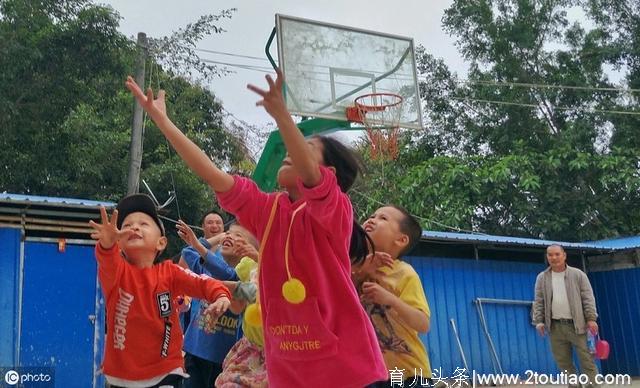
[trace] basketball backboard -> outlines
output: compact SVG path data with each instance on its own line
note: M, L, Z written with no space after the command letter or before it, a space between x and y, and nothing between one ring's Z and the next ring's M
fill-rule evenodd
M276 19L279 65L285 77L285 94L288 108L291 113L303 116L342 120L346 120L345 108L354 105L354 100L359 96L372 93L389 93L400 95L403 101L400 117L399 127L406 128L422 129L422 125L413 40L409 38L276 14Z

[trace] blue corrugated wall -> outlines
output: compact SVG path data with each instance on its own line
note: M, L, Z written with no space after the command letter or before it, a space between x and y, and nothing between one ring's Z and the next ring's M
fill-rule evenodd
M96 309L97 289L96 261L93 256L93 246L68 244L64 253L58 252L58 244L28 241L24 243L24 260L21 268L21 233L20 229L0 228L0 305L0 367L55 367L55 387L99 387L104 385L103 376L97 376L95 386L93 382L95 370L101 360L104 337L104 308ZM95 326L90 319L90 315L97 315ZM20 305L20 292L22 292L22 309ZM20 279L21 270L23 275L21 284Z
M2 278L0 282L0 366L11 366L16 365L15 343L18 335L18 305L19 277L20 243L20 229L0 228L0 274Z
M97 268L93 246L67 244L65 252L59 252L56 243L27 241L25 245L24 264L23 302L20 362L20 366L38 366L55 368L55 387L60 388L84 388L93 386L95 326L89 317L96 313L96 284Z
M440 368L444 377L452 377L455 369L464 367L449 321L452 317L456 323L469 368L479 373L494 373L489 347L473 300L477 297L533 301L535 277L545 268L544 264L502 261L441 258L410 257L406 260L413 266L421 278L432 314L430 331L423 339L427 345L432 368ZM530 307L525 305L501 305L483 304L486 321L504 373L517 373L524 377L524 372L529 369L541 373L559 373L551 355L548 338L540 338L530 322Z
M608 360L602 361L603 373L621 373L633 376L640 376L640 268L589 273L596 300L599 316L599 322L601 337L610 343L611 352Z

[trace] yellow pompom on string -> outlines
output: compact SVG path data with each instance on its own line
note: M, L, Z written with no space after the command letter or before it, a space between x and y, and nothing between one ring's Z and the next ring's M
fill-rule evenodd
M291 278L282 285L282 294L285 299L290 303L294 304L298 304L304 301L306 297L306 292L305 287L299 279L295 278Z
M261 308L259 303L252 303L247 306L245 312L245 316L244 316L246 323L252 326L257 327L262 327L262 321Z

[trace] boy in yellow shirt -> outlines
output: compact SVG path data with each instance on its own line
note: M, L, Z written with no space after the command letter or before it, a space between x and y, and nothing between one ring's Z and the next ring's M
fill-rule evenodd
M361 266L354 268L354 279L364 307L371 319L381 348L388 371L401 371L405 387L416 387L423 386L431 376L431 369L426 349L418 334L428 332L430 325L430 309L419 276L409 264L398 258L410 251L420 240L422 230L419 224L405 209L392 205L379 208L364 222L363 227L372 240L375 253L369 256ZM371 387L391 387L391 379L368 386Z

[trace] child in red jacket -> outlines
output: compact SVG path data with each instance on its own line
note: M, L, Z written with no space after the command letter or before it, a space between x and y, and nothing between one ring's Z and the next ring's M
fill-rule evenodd
M183 338L177 315L173 310L172 301L177 295L187 295L207 300L211 303L206 312L217 318L228 308L230 295L228 290L221 282L205 276L199 276L166 260L154 265L154 261L167 245L164 229L151 198L143 194L135 194L122 198L109 221L105 208L101 207L101 224L89 221L94 230L91 237L97 241L96 254L100 284L106 299L107 319L107 337L105 343L104 372L106 378L112 387L179 387L185 374L182 354Z

